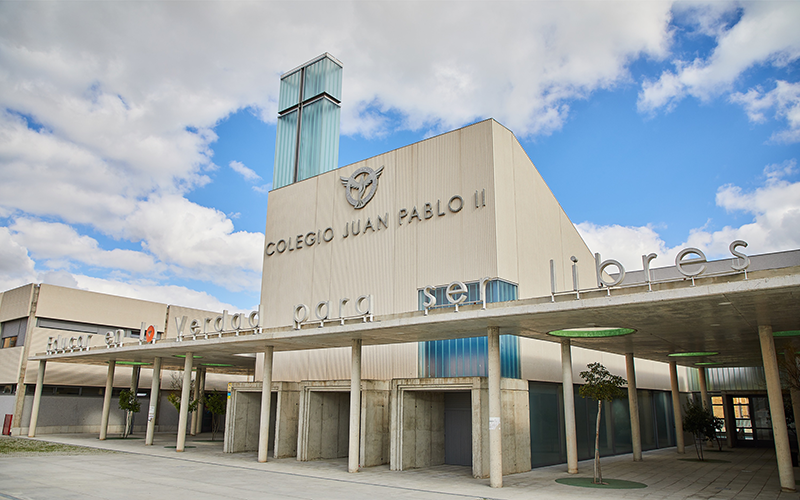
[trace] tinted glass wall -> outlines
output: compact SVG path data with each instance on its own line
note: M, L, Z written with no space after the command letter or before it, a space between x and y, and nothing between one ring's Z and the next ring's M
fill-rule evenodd
M540 382L530 382L529 387L532 467L566 463L566 450L564 426L563 394L561 384ZM643 450L647 450L675 445L674 426L671 422L672 409L670 394L664 391L638 390L640 426ZM628 400L627 396L609 403L604 401L601 417L599 446L601 456L630 453L632 449ZM577 384L574 388L575 398L576 426L579 460L591 459L594 455L594 444L597 409L597 402L580 397Z

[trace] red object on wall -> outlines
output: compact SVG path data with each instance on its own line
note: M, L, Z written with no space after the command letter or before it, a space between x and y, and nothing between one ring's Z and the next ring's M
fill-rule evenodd
M4 420L3 428L2 433L4 435L11 435L11 427L13 415L11 414L6 414Z

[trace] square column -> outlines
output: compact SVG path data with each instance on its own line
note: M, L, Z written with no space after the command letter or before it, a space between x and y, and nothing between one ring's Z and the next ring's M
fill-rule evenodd
M258 449L258 462L262 463L267 461L268 449L269 428L271 407L271 398L272 376L273 358L274 346L266 346L264 353L261 404Z
M147 421L147 425L145 445L151 445L153 444L156 415L158 410L158 403L160 395L161 366L162 358L160 357L155 357L154 361L151 388L150 400Z
M106 384L104 394L104 399L101 420L101 426L99 438L101 440L105 440L107 436L107 430L112 396L116 360L111 360L108 367Z
M638 398L634 359L633 353L626 353L626 372L628 384L628 392L629 408L631 427L632 449L634 461L642 461L642 450Z
M182 389L179 416L179 420L176 449L177 452L183 452L185 448L185 443L187 428L188 416L188 412L190 401L191 379L193 360L193 353L189 352L186 354Z
M359 466L360 444L359 440L360 432L361 386L361 361L362 339L353 340L351 358L351 373L350 406L349 439L348 464L348 471L352 473L358 472Z
M682 418L678 384L677 367L676 361L670 361L669 365L674 421L676 436L676 443L677 453L681 454L685 454L684 433L682 423Z
M35 437L35 433L36 429L41 398L45 372L46 360L39 360L38 371L34 397L29 426L28 437ZM16 391L25 390L24 383L21 388L18 386Z
M494 488L501 488L503 483L502 446L502 437L501 418L502 408L500 387L501 369L499 338L499 327L489 327L487 332L488 346L488 358L487 362L488 374L489 420L489 458L490 486Z
M759 326L758 331L766 382L771 420L778 464L778 470L782 491L789 492L796 492L794 473L792 466L788 432L786 424L780 378L771 326Z
M574 404L574 390L573 373L571 355L571 342L569 338L563 338L561 342L562 383L564 406L565 430L568 471L569 474L578 474L578 460L577 441L576 424Z

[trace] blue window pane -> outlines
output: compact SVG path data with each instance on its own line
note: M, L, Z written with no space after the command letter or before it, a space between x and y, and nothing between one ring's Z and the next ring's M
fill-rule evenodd
M298 113L296 110L278 118L277 127L273 183L273 188L279 188L285 186L294 182L294 175L297 132L297 119Z
M327 99L323 98L302 107L300 147L298 173L298 181L303 180L336 168L338 159L340 108L335 104Z
M313 98L325 92L334 97L337 101L341 101L342 71L341 67L329 59L325 58L307 67L305 71L304 100Z
M299 105L300 95L300 87L302 72L299 70L282 78L280 84L278 109L279 113L284 111L293 106Z
M488 376L488 342L486 337L421 342L419 349L419 369L421 377L449 377ZM500 335L501 376L509 378L521 378L521 369L519 349L519 338L513 335ZM517 285L501 280L492 280L487 287L487 302L497 302L517 299ZM468 290L466 303L478 303L480 299L480 282L470 282L465 284ZM446 287L438 287L431 292L436 298L436 308L451 307L446 297ZM418 306L420 310L424 309L425 295L421 289L418 293Z

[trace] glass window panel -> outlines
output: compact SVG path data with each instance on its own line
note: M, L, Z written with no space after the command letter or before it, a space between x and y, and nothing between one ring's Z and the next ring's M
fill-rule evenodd
M303 180L336 168L338 159L340 108L334 103L324 98L302 107L300 148L298 166L298 181Z
M723 398L720 396L712 396L711 399L712 401L712 405L722 405L723 403Z
M290 184L294 182L294 171L296 151L297 129L297 121L298 113L296 110L278 118L277 127L277 135L275 151L275 156L273 182L273 188L276 189Z
M674 435L675 430L672 409L671 396L665 392L656 392L654 395L657 430L657 440L659 448L668 447L674 445L675 440Z
M531 440L531 457L532 467L538 467L566 462L565 441L563 426L563 407L561 386L557 384L529 382L529 391L530 424Z
M613 400L611 404L611 408L613 415L613 448L615 453L628 453L632 452L631 424L630 420L629 401L627 397Z
M305 68L304 100L313 98L325 92L334 97L337 101L341 101L342 68L329 59L324 58Z
M638 390L640 430L642 446L643 451L657 448L656 437L656 426L654 411L654 405L652 391L646 390Z
M300 85L303 71L299 70L289 75L288 75L281 79L280 85L278 109L279 113L299 104L300 96Z

